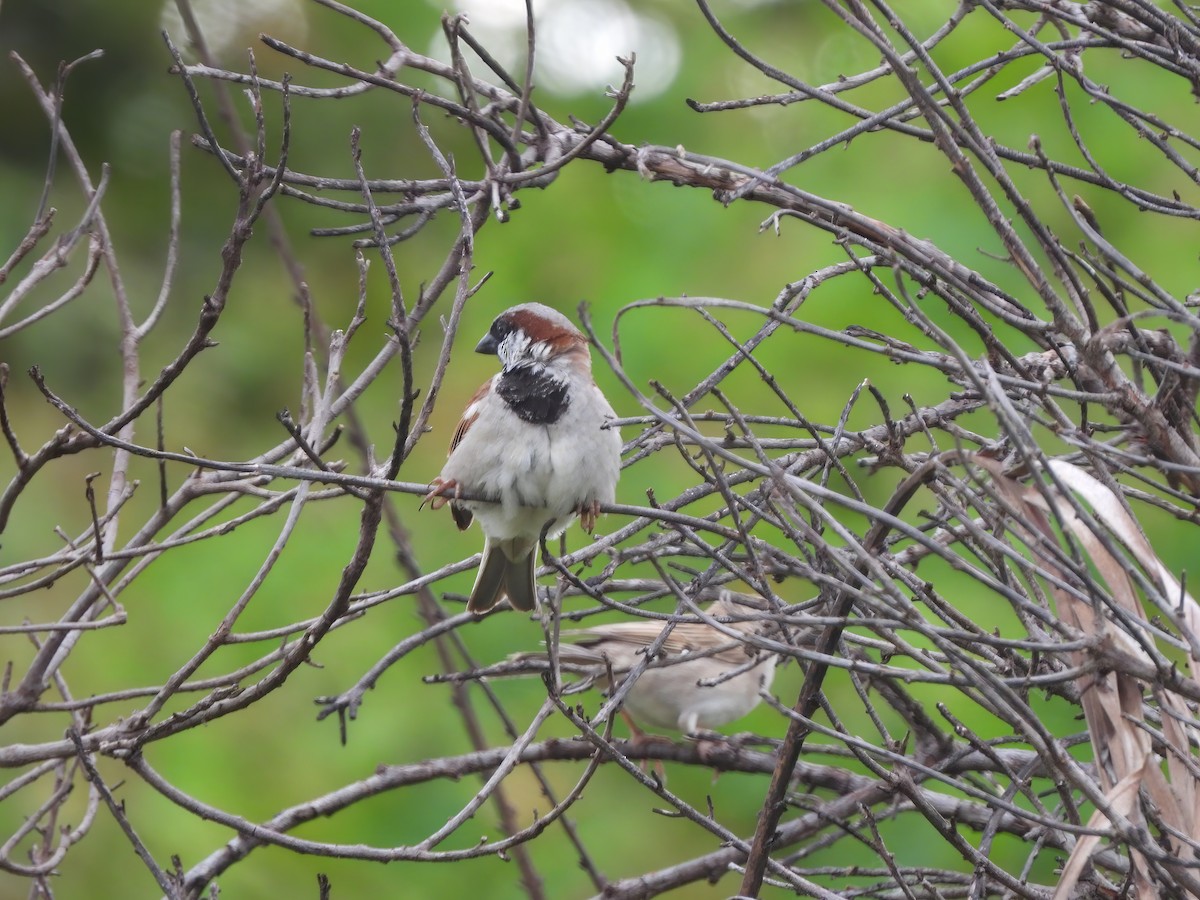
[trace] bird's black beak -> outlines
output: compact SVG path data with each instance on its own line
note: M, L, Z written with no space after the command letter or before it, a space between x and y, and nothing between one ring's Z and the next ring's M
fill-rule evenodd
M479 342L475 348L475 352L483 354L489 354L496 355L498 348L498 341L489 331Z

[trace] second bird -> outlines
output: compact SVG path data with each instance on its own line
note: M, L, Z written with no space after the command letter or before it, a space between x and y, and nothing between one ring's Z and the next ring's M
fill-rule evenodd
M515 609L532 610L536 604L535 553L542 532L549 524L548 537L558 536L578 514L585 530L592 531L601 504L612 503L620 470L621 441L613 410L592 377L590 352L586 338L563 314L538 302L514 306L497 317L475 351L498 355L502 370L481 387L468 404L451 442L449 457L427 498L435 509L449 501L455 523L463 530L477 517L485 536L483 556L467 610L483 613L507 596ZM490 503L458 497L490 498Z

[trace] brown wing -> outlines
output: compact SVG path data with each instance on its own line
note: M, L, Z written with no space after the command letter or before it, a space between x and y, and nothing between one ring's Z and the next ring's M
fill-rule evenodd
M478 418L478 405L491 389L492 379L489 379L477 390L468 403L463 416L458 425L450 443L447 456L451 455L461 442L470 428ZM459 530L466 530L470 525L473 519L473 513L465 506L451 500L450 505L452 517Z
M706 625L693 623L680 623L675 626L663 644L663 652L669 657L723 645L732 645L713 655L719 659L724 659L731 662L744 662L747 655L744 647L734 644L734 640L718 632ZM561 636L583 646L592 646L614 642L622 643L634 649L648 646L658 639L664 623L654 621L633 623L623 623L586 629L564 631Z
M492 379L489 379L477 390L468 403L450 443L447 456L451 455L463 439L470 428L478 418L478 404L491 389Z
M662 646L668 656L720 646L726 648L714 654L714 658L734 664L741 664L754 652L747 646L736 644L734 639L704 623L683 623L676 624ZM635 647L647 647L659 637L665 623L657 619L598 626L594 628L563 631L562 636L586 645L604 641L620 641ZM716 601L705 610L710 615L719 617L744 615L753 611ZM749 623L736 623L728 626L736 631L751 631Z

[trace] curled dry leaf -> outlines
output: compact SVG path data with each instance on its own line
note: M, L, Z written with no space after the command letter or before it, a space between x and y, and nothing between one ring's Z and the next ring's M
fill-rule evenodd
M1143 790L1157 809L1162 824L1180 835L1168 837L1173 851L1186 860L1193 854L1185 838L1197 839L1197 777L1189 747L1191 716L1182 698L1160 683L1143 684L1138 678L1100 661L1100 648L1116 649L1141 661L1153 661L1139 641L1152 641L1148 620L1129 568L1135 563L1164 596L1178 597L1183 626L1191 631L1200 620L1196 603L1154 552L1139 525L1110 489L1079 467L1057 459L1048 463L1052 478L1041 489L1019 483L1003 473L998 462L978 457L975 462L989 472L1001 496L1013 507L1031 548L1052 578L1049 585L1061 618L1094 641L1071 655L1084 673L1077 681L1104 798L1088 825L1100 830L1119 818L1144 828L1145 818L1137 800ZM1068 587L1075 581L1054 555L1038 549L1060 541L1054 522L1080 546L1109 589L1113 607L1124 616L1104 616L1105 606ZM1054 895L1055 899L1069 897L1103 835L1090 833L1075 844ZM1143 704L1143 689L1149 687L1161 710L1169 782L1156 758ZM1138 897L1157 897L1143 855L1132 851L1133 887ZM1198 660L1188 658L1194 679ZM1140 630L1137 638L1128 631L1132 622Z

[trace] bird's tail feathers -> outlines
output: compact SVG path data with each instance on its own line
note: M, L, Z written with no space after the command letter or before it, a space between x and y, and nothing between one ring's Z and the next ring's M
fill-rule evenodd
M520 611L531 611L536 608L537 598L535 575L535 562L534 551L532 547L521 559L506 561L504 589L512 606Z
M477 577L467 605L468 611L475 613L485 612L497 604L506 596L515 610L532 611L536 605L535 559L534 554L536 547L520 540L494 541L487 539Z

